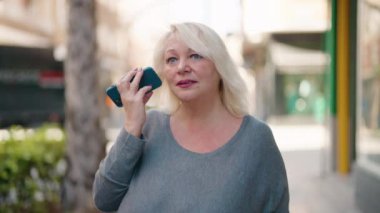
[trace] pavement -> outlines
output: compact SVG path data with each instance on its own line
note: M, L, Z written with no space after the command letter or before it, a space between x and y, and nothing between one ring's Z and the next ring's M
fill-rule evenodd
M329 137L328 130L325 126L310 122L285 119L276 119L268 121L283 157L287 171L290 196L289 210L293 213L360 213L354 199L354 193L353 180L351 174L343 175L332 172L329 160Z

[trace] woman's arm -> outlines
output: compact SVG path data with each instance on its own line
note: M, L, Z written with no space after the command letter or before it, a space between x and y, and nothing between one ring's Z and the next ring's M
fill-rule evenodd
M136 166L141 156L145 142L139 138L142 132L142 129L146 119L145 105L152 95L152 92L148 92L151 88L151 86L146 86L142 88L139 88L139 83L143 74L143 70L140 68L136 68L125 74L118 82L117 87L123 104L124 114L124 127L121 131L115 143L106 157L100 164L99 168L96 174L93 189L93 195L95 204L97 208L103 211L116 211L127 191Z
M269 177L271 177L270 185L271 191L268 208L270 208L270 210L264 212L285 213L289 213L289 192L287 176L285 165L280 151L277 146L276 142L271 129L269 127L263 132L267 132L266 133L267 144L270 144L268 154L269 158L266 161L267 164L266 169L268 169Z
M278 202L275 210L274 211L274 212L279 213L289 213L289 190L287 185L283 187L280 189L279 194L282 196L279 196Z
M118 209L121 202L128 190L131 179L135 170L136 165L141 157L145 142L145 141L138 138L130 134L123 128L120 133L115 143L104 160L100 164L99 168L95 176L95 179L93 187L93 196L96 207L100 210L105 212L114 211Z

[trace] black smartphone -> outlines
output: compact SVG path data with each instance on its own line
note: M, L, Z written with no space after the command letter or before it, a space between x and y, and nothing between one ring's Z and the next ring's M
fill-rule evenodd
M147 67L143 69L143 74L139 84L139 88L150 85L152 87L151 91L161 86L162 82L152 67ZM123 106L119 92L116 85L112 85L106 89L106 93L111 99L115 104L116 106L121 107ZM131 80L131 82L134 78L134 76Z

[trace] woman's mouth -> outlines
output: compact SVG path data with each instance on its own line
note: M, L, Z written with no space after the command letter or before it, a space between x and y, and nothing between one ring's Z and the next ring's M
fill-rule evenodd
M180 81L175 85L181 88L188 88L190 87L196 83L197 83L197 81L191 80L182 80Z

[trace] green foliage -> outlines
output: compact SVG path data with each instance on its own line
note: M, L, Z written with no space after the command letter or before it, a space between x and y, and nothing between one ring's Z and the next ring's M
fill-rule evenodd
M25 129L18 126L14 126L7 130L1 130L0 137L0 212L55 212L60 210L60 196L61 184L65 170L65 162L63 158L65 150L65 138L64 131L57 125L51 124L47 124L39 128L32 130Z

